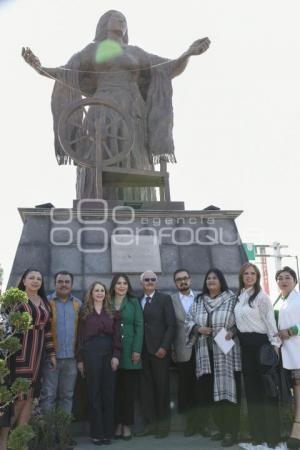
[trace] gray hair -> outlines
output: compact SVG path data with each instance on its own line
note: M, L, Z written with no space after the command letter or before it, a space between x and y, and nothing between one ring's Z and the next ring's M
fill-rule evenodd
M157 277L156 273L151 270L147 270L143 272L140 276L140 281L142 282L144 278L144 276L146 273L150 273L153 274L157 279Z

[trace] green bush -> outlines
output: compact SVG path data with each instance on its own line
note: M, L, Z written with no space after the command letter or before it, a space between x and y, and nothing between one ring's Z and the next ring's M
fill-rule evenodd
M29 388L29 382L21 378L17 378L12 385L7 385L7 377L10 371L7 365L9 358L21 348L18 334L28 331L32 326L32 317L26 312L22 312L18 311L19 306L28 302L27 294L23 291L16 288L10 288L3 293L0 297L0 413L16 399L21 392L26 393ZM15 428L10 434L8 443L10 450L29 450L28 444L34 437L34 432L29 425L23 425Z
M10 310L8 311L14 310L22 303L28 303L28 297L25 291L23 291L17 288L8 288L2 295L1 293L0 300L1 304L3 305L5 310Z
M10 433L8 443L8 447L13 450L29 450L30 447L28 445L30 441L34 438L34 433L30 425L21 425L16 428Z
M29 313L18 311L19 306L28 302L28 297L25 292L16 288L8 288L0 297L0 310L1 314L0 327L0 406L0 412L14 400L20 392L27 392L29 388L29 383L25 380L20 378L15 381L12 386L6 386L6 378L10 371L9 370L7 364L9 358L21 348L18 334L28 331L32 326L32 319Z
M53 449L64 450L68 449L71 436L70 431L72 416L62 410L56 410L58 411L49 412L39 417L33 417L30 422L30 424L34 433L34 437L29 444L29 450L55 450Z

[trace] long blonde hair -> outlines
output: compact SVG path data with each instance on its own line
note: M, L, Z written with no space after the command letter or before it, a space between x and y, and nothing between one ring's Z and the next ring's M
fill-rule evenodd
M103 307L107 314L111 317L113 316L111 300L108 289L107 288L103 283L99 281L95 281L88 289L87 293L86 294L85 301L82 312L82 318L86 318L87 316L91 314L95 311L94 306L94 302L92 296L93 291L96 285L98 284L104 288L105 292L105 296L103 302Z

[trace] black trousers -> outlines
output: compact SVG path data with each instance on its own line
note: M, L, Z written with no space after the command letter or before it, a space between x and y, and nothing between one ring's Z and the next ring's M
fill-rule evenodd
M237 396L237 403L233 403L227 400L223 400L215 402L214 399L214 372L210 374L205 374L198 379L198 389L199 403L202 411L201 413L201 417L206 417L208 421L209 416L208 411L210 410L211 414L216 425L222 435L229 433L236 437L239 431L240 415L241 385L241 372L234 372ZM210 350L209 354L210 358L210 363L212 370L214 366L213 361L213 354Z
M261 346L269 342L267 335L258 333L239 333L239 338L242 350L242 366L248 410L248 414L250 431L253 439L259 441L266 442L272 446L280 442L280 429L279 408L277 399L272 399L267 397L264 390L262 375L265 369L259 362L259 351Z
M91 438L101 439L105 438L110 440L113 436L114 416L114 402L115 374L112 370L111 366L112 352L112 341L111 336L98 336L89 340L85 345L84 352L84 363L86 374L89 404L88 410L89 414Z
M134 423L134 405L136 396L138 381L138 374L141 370L134 370L136 369L129 370L120 368L122 369L118 369L116 376L116 384L115 407L115 421L116 425L121 424L125 425L130 426Z
M140 378L140 389L141 405L145 421L147 427L155 429L158 432L168 432L170 427L170 399L169 376L170 357L168 353L162 360L144 350L143 353L143 367Z
M178 377L178 409L179 413L183 413L185 417L186 427L191 429L195 431L199 428L201 428L201 420L199 412L198 399L198 385L196 376L195 371L195 352L193 347L193 350L191 356L189 360L185 362L176 362L177 371Z

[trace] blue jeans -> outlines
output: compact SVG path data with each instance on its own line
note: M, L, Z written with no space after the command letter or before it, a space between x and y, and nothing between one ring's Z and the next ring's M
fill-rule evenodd
M40 403L43 414L44 413L55 410L57 408L64 410L67 413L71 414L72 410L73 398L74 389L77 375L77 366L75 358L66 358L64 359L57 359L57 365L56 370L52 368L49 360L46 360L43 367L42 390L41 389Z

